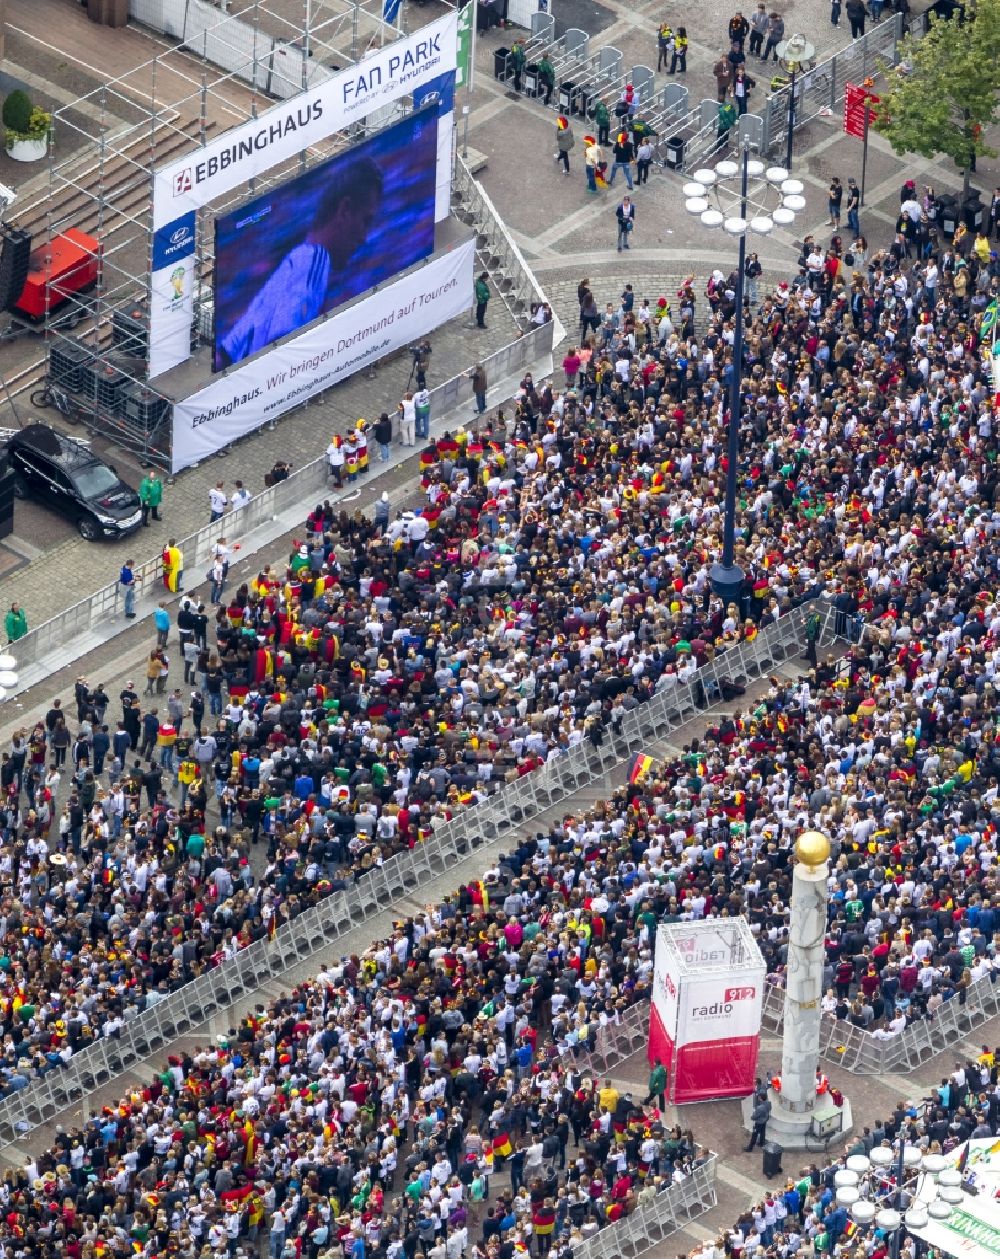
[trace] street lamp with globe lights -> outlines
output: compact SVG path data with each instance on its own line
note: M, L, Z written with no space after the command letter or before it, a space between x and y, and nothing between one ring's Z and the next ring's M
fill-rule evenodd
M739 603L744 575L734 559L736 503L740 438L744 326L744 299L747 233L766 236L777 227L788 228L805 205L802 181L789 179L787 168L766 166L762 161L751 157L749 144L744 142L741 161L723 160L713 168L698 168L684 186L685 208L707 228L720 229L739 240L739 258L736 286L736 311L727 441L727 471L722 559L714 565L710 576L714 590L726 604Z
M777 44L775 51L781 65L790 76L787 137L786 146L786 167L791 170L795 111L795 86L797 73L811 70L815 62L815 48L802 33L798 33Z
M948 1160L940 1154L924 1153L918 1146L907 1144L901 1136L894 1147L876 1146L869 1155L850 1155L834 1178L836 1204L846 1210L860 1228L874 1227L889 1238L891 1259L899 1259L902 1236L907 1229L923 1230L931 1219L941 1222L946 1221L963 1197L961 1172L948 1164ZM933 1197L928 1198L925 1186L929 1183L933 1188Z

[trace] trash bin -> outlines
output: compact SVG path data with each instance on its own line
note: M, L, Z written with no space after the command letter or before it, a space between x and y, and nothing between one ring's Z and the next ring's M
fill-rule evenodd
M953 236L959 221L957 197L949 194L942 194L937 199L938 212L937 217L942 232L947 236Z
M575 81L565 81L559 85L558 101L561 112L567 115L571 113L574 93L576 89L576 85Z
M969 194L962 202L962 214L966 227L972 231L977 231L982 227L984 216L984 209L981 199L981 193L977 190L971 190Z
M592 87L582 84L576 87L573 99L572 111L580 117L586 119L588 115L594 95L594 91Z
M524 94L529 97L535 97L538 95L539 79L538 73L539 69L538 63L532 63L525 66L524 73Z
M665 163L668 168L678 170L682 167L684 156L684 141L682 136L672 136L666 142L666 146Z
M781 1159L783 1147L773 1141L767 1140L762 1144L763 1164L762 1170L765 1177L769 1179L782 1174Z
M502 82L506 81L509 73L508 59L510 50L506 47L499 47L494 52L494 78Z

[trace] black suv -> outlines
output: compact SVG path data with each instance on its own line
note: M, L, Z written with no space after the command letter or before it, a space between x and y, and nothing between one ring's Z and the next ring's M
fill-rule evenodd
M36 497L74 521L82 537L88 540L124 537L141 524L141 507L137 492L121 480L114 469L100 459L84 444L44 424L34 423L11 435L4 453L16 475L15 492L18 497Z

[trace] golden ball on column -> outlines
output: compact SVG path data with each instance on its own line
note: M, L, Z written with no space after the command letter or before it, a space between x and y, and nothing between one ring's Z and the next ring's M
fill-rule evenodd
M831 850L829 839L821 832L813 830L802 832L795 845L795 855L797 860L807 867L818 867L828 860Z

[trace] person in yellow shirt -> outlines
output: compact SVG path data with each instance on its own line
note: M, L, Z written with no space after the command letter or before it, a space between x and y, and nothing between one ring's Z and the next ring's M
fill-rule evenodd
M598 1095L600 1106L609 1113L614 1114L620 1095L618 1091L613 1085L611 1079L607 1077L603 1087L599 1090Z
M679 73L686 74L686 61L689 43L685 27L678 27L674 37L669 74Z
M191 787L200 775L199 766L193 758L187 756L180 761L177 771L177 778L180 789L180 809L184 809L187 797Z

